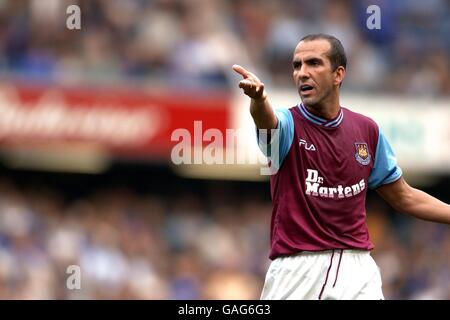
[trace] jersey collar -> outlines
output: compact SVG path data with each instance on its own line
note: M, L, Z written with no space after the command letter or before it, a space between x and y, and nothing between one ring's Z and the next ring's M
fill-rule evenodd
M340 108L339 114L333 119L329 120L325 119L313 114L307 110L307 108L302 104L304 103L299 103L298 107L302 115L308 120L320 126L322 126L328 128L335 128L339 126L343 120L344 114L342 110L342 108Z

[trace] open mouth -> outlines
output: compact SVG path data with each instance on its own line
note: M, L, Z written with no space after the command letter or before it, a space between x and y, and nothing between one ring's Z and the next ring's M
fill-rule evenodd
M301 85L300 88L301 93L303 94L307 94L311 92L311 91L315 88L309 85Z

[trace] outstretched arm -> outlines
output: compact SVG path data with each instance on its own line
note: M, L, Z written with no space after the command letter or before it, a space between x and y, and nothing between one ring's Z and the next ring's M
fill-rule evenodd
M393 183L384 185L376 189L378 193L382 197L395 209L403 213L408 214L420 219L436 222L450 224L450 205L447 204L437 199L422 191L409 186L405 180L402 177Z
M250 108L250 112L258 129L266 129L268 130L277 128L277 119L268 98L263 84L258 77L241 66L237 65L233 65L233 70L241 75L244 79L239 82L239 87L243 89L244 93L251 98Z

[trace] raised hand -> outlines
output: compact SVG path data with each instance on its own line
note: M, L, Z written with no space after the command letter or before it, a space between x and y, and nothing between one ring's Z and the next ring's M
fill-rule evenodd
M257 100L264 100L267 95L264 89L264 85L256 75L250 72L241 66L236 64L232 66L232 69L244 78L239 83L239 87L243 89L244 93L251 98Z

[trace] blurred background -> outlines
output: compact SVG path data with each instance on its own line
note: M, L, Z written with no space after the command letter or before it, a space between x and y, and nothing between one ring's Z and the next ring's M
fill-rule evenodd
M181 128L194 135L194 121L202 121L201 133L214 127L225 136L226 129L252 128L247 99L237 90L238 78L230 69L237 62L255 72L264 81L276 107L290 107L299 102L291 78L292 52L300 38L309 33L327 32L340 38L348 55L348 72L342 89L344 105L375 118L392 143L408 182L450 203L450 5L447 0L362 1L112 0L0 0L0 299L259 299L268 262L271 205L268 179L259 174L259 164L221 165L174 165L170 154L178 141L171 134ZM450 226L420 221L397 213L370 190L367 205L369 230L376 247L372 253L381 270L386 299L450 299ZM81 8L81 30L68 30L66 7L75 3ZM381 30L366 28L367 6L375 4L381 8ZM68 265L81 267L81 290L69 290L66 286ZM254 154L259 152L252 136L241 145L230 147L238 154Z

